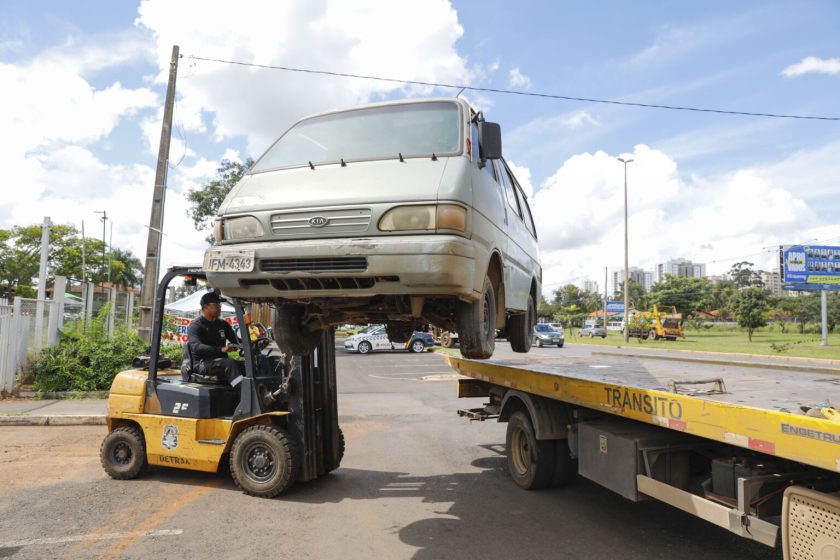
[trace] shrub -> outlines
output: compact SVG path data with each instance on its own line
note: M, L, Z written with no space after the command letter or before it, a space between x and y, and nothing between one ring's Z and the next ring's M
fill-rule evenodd
M72 325L61 332L58 344L43 351L33 366L35 377L35 389L39 391L85 391L108 390L116 374L130 366L133 358L146 352L149 348L136 334L125 329L116 329L112 338L108 338L104 327L109 308L106 304L85 331L78 325Z

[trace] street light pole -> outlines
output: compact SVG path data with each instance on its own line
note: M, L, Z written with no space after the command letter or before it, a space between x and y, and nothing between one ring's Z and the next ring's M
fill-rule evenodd
M624 298L624 330L623 335L625 343L629 341L628 311L629 305L629 276L628 237L628 205L627 182L627 164L633 162L633 159L626 159L619 157L617 159L624 164L624 282L623 286Z

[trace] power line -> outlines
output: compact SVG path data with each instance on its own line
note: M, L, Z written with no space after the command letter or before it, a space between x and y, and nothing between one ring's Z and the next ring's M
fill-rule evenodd
M742 111L634 102L580 97L505 89L469 86L460 84L451 84L413 80L408 80L376 76L274 65L261 64L202 57L190 55L189 59L241 66L338 77L353 78L384 82L457 89L461 91L465 90L488 93L496 93L563 100L636 107L698 112L732 115L809 120L832 121L840 121L840 117L770 113Z

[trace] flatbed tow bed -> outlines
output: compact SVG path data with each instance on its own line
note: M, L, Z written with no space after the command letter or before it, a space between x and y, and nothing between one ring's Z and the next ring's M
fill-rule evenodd
M781 527L786 558L840 558L840 413L834 407L840 404L840 372L789 369L732 365L705 365L700 376L697 365L620 355L596 355L578 358L557 357L475 361L453 356L447 357L452 368L469 379L459 379L459 397L490 397L484 408L460 411L462 415L481 420L495 417L508 422L508 468L519 485L527 488L551 485L532 471L522 484L522 451L517 462L510 444L523 440L511 434L511 416L518 409L529 419L535 439L524 450L531 460L530 468L570 469L565 459L551 461L545 443L552 442L571 456L579 473L632 499L656 498L724 527L740 535L775 547ZM654 469L651 462L665 456L668 472ZM551 481L568 480L569 473L556 472ZM626 453L617 445L632 442L632 451ZM787 549L813 551L796 556ZM526 483L533 478L543 483L532 487Z

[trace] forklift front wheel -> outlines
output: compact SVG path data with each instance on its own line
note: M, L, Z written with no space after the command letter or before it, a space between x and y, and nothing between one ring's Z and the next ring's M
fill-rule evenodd
M261 424L247 428L239 434L234 442L230 456L230 470L235 483L245 493L259 497L272 498L286 491L296 480L300 463L299 449L296 441L283 430L275 426Z
M144 472L148 466L144 436L140 428L123 426L116 428L105 437L101 445L100 453L101 463L105 471L111 478L119 480L126 480L135 478Z

